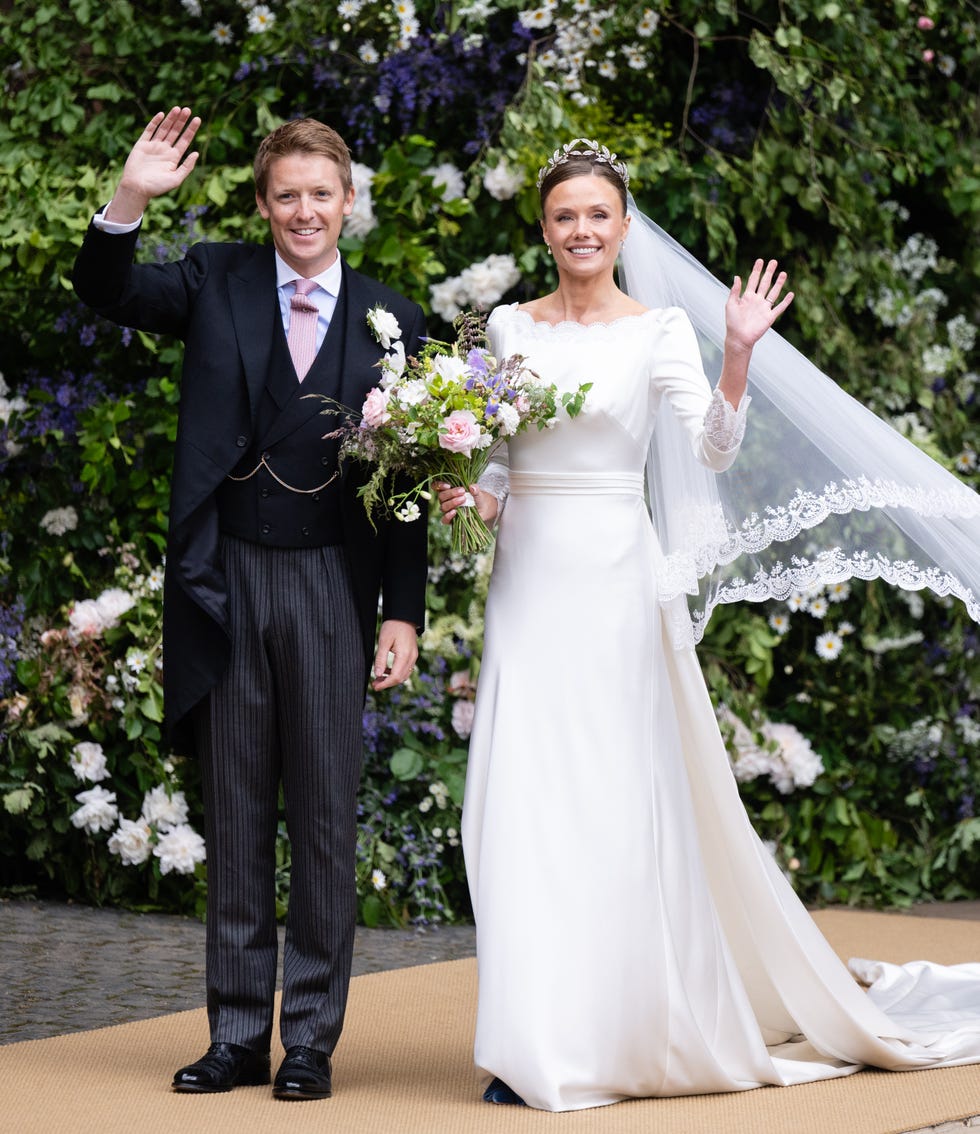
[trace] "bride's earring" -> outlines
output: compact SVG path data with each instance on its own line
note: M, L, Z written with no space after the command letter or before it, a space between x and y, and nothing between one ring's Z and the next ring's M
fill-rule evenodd
M547 253L548 255L552 255L552 250L550 244L549 245L546 241L546 247Z

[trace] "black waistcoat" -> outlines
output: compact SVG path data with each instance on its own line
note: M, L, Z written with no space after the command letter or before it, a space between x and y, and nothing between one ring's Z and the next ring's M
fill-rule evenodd
M342 542L340 503L341 482L338 470L338 441L323 437L337 426L338 418L322 414L325 404L317 395L339 397L345 321L345 296L342 288L325 339L303 383L298 382L288 348L275 293L270 298L277 304L273 347L270 353L269 371L256 411L254 442L217 493L221 532L256 543L276 547L318 547Z

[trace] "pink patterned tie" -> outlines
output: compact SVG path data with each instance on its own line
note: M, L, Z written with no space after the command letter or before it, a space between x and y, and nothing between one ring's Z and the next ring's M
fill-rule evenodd
M299 382L303 381L316 355L316 336L318 316L318 308L308 297L309 293L319 286L313 279L297 279L294 293L290 300L291 308L288 336L288 345Z

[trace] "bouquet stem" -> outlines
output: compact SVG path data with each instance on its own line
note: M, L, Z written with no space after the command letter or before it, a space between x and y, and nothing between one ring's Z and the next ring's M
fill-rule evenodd
M459 507L451 525L451 549L454 554L468 556L485 551L493 541L492 533L473 503ZM468 492L471 481L465 482L455 477L447 480L453 487L461 487Z

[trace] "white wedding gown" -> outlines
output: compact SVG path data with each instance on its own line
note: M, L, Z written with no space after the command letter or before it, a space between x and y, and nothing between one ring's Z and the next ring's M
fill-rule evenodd
M567 389L592 381L584 412L551 430L526 432L509 442L509 491L499 525L464 803L463 838L477 931L479 1002L475 1055L478 1066L503 1080L533 1107L556 1111L599 1106L625 1098L730 1091L844 1075L864 1064L898 1070L980 1060L980 966L864 966L876 981L870 994L859 986L820 933L747 820L693 648L676 649L665 637L655 578L656 540L643 497L644 460L660 400L667 397L703 460L719 469L733 459L704 436L732 424L708 389L689 322L678 309L654 310L605 325L541 324L514 306L497 308L488 324L496 357L521 353L543 380Z

